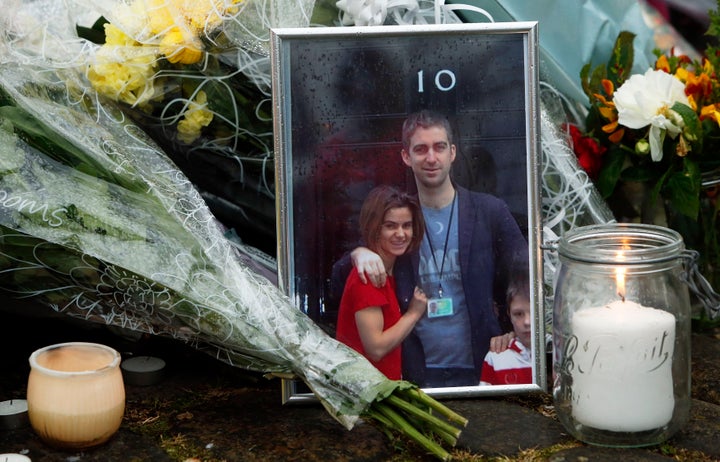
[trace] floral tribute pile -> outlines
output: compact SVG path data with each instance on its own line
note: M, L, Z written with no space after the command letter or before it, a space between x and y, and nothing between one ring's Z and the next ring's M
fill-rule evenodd
M270 134L261 129L268 114L263 113L269 62L265 40L269 25L307 25L312 3L292 0L271 2L205 0L59 1L14 1L3 13L0 40L0 287L5 293L32 299L56 311L91 321L180 339L236 367L304 381L333 418L350 430L363 417L411 439L438 458L446 461L467 420L407 382L389 380L358 353L330 337L295 306L279 288L256 270L256 263L226 236L227 229L209 208L194 182L178 167L179 160L202 156L226 160L246 173L255 163L265 169ZM265 194L259 186L251 195L255 202L249 221L263 219L256 196ZM77 27L90 13L102 18L89 27Z

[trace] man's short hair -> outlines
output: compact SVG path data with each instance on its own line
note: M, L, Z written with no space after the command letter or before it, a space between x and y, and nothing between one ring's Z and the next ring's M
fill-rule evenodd
M421 111L410 114L406 119L403 125L402 132L402 147L407 151L410 143L410 139L418 128L427 129L433 127L441 127L445 129L449 144L453 145L453 132L449 120L441 113L429 110L421 110Z

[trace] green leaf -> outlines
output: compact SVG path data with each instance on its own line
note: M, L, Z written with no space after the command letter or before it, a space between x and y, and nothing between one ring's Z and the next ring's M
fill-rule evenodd
M633 42L635 37L634 33L627 31L621 31L618 35L609 61L607 67L608 78L614 83L617 89L631 75L634 58L634 53Z
M87 40L93 43L101 45L105 43L106 37L104 27L109 21L103 17L100 17L90 28L82 26L76 25L76 31L79 37Z
M674 111L680 115L686 127L683 130L683 134L686 140L690 141L693 151L698 152L702 152L703 128L697 113L690 107L684 104L676 102L670 109Z
M626 181L649 182L653 180L654 176L655 176L650 168L648 168L642 165L638 165L634 166L631 166L622 171L621 178Z
M613 192L622 172L625 160L625 154L620 148L611 149L605 154L605 161L597 181L597 187L603 198L608 198Z
M318 24L328 26L334 26L338 16L338 10L334 0L316 0L312 15L311 22L313 24ZM468 22L461 14L464 10L455 10L464 22Z
M580 77L581 85L585 94L590 98L592 97L592 92L590 88L590 82L589 77L591 68L591 64L587 63L581 68Z
M683 162L683 170L674 172L668 176L664 189L664 196L670 201L671 205L676 211L693 219L697 219L700 206L700 201L701 177L699 169L696 163L686 157Z
M602 87L602 80L607 78L607 72L604 66L600 65L592 69L590 64L586 64L581 70L581 81L582 87L591 104L593 104L598 100L595 96L596 93L606 94L605 93Z
M708 29L706 35L718 38L720 35L720 12L716 10L708 10L708 17L710 21ZM718 10L720 10L720 0L717 4L718 6Z
M146 185L130 174L109 171L91 155L75 144L67 137L63 136L22 108L13 106L1 106L0 111L0 120L11 124L14 132L25 142L54 160L86 174L106 180L138 192L146 189Z
M660 194L665 184L667 179L673 172L672 167L669 167L660 177L653 185L650 191L650 199L651 203L655 203L660 198Z
M74 167L84 166L84 172L92 175L96 171L79 159L85 159L83 151L63 137L59 136L22 108L11 106L4 106L0 108L0 119L5 119L11 123L15 132L19 135L27 142L54 159Z

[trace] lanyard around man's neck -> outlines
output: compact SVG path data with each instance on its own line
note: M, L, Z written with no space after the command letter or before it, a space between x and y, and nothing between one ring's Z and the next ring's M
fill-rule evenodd
M451 208L450 215L448 220L446 234L444 244L442 260L439 269L439 283L438 294L441 299L443 295L442 282L442 278L444 270L444 264L446 257L452 223L457 195L457 191L455 190L451 204ZM438 268L436 257L431 238L427 226L427 222L425 222L425 231L432 258L436 268Z

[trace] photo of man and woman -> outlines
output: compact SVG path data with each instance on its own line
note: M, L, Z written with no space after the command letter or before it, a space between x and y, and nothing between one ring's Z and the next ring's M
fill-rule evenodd
M483 394L486 389L502 387L481 380L487 356L525 345L533 364L539 361L537 345L527 345L513 322L507 295L511 283L521 273L532 288L531 278L539 277L539 187L534 181L538 173L538 150L534 131L537 104L529 92L537 85L527 65L532 62L526 30L502 32L403 31L358 37L342 32L290 36L282 46L286 63L279 94L285 98L278 118L281 209L279 235L285 254L279 255L280 279L299 308L339 341L360 352L390 378L407 380L430 392ZM529 295L531 344L538 331L537 293ZM545 382L534 373L532 367L529 388Z
M410 114L403 125L403 146L401 154L404 163L413 172L424 219L425 235L416 252L403 253L394 264L392 282L401 303L397 313L409 311L409 302L416 287L420 287L434 308L414 323L414 329L404 336L402 377L423 387L434 388L476 385L493 338L502 336L501 321L496 314L496 307L505 305L505 298L496 297L496 287L506 287L513 273L528 266L528 244L506 204L494 196L469 191L453 184L450 171L457 154L449 121L441 114L429 110ZM367 247L358 247L340 261L334 271L334 277L342 279L351 263L353 275L361 282L376 287L386 287L389 275L381 257L369 247L376 243L367 243Z

